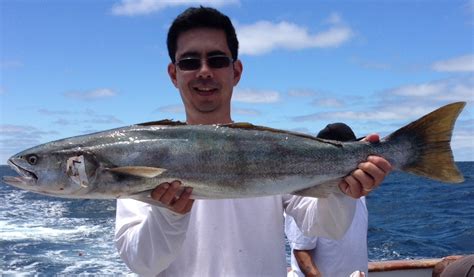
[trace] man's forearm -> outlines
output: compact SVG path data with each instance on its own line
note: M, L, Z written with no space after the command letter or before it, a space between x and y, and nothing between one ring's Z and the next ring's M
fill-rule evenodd
M293 252L299 267L303 274L307 277L320 277L322 276L314 262L311 255L311 251L309 250L298 250L294 249Z
M176 214L166 208L155 207L141 202L128 199L117 200L117 210L115 240L115 244L121 257L127 265L132 271L141 275L155 275L163 271L171 264L178 254L185 239L190 216Z

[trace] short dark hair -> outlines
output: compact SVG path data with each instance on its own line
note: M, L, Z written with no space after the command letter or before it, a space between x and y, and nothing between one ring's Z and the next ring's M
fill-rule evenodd
M221 30L225 32L227 43L233 59L237 61L238 53L238 39L234 28L228 16L225 15L213 8L199 6L201 7L192 7L187 9L182 13L176 17L168 31L167 42L168 51L170 58L173 63L175 62L175 56L177 49L177 40L180 34L189 30L197 28L209 28Z

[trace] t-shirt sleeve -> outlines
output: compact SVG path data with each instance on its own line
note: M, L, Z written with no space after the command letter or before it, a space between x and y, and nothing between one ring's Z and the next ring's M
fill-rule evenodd
M150 205L139 201L128 199L119 199L117 202L116 221L115 236L115 244L122 259L132 271L141 275L156 275L167 268L174 260L178 254L185 239L189 222L190 214L183 215L175 213L165 208Z
M292 216L286 214L285 219L285 233L287 237L289 243L292 249L303 250L310 250L315 248L317 243L317 237L305 236L300 230L296 224Z
M341 193L332 193L326 198L315 198L290 195L284 195L283 200L286 214L293 217L299 229L304 235L312 237L322 237L332 239L340 239L348 229L353 219L356 206L356 199L353 199Z

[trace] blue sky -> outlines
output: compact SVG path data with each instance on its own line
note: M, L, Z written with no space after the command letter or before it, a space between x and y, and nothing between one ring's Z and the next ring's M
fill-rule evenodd
M167 118L184 120L184 112L179 95L169 80L166 69L169 62L165 42L167 29L173 18L187 7L201 4L216 7L229 16L235 24L240 42L240 57L244 65L243 78L234 93L233 121L246 121L256 124L314 134L330 122L347 122L359 136L374 132L385 135L441 105L457 101L469 102L456 125L452 144L456 160L474 160L474 5L474 1L192 1L125 0L109 1L74 0L68 1L0 0L0 164L5 164L7 158L20 150L52 140L143 122Z

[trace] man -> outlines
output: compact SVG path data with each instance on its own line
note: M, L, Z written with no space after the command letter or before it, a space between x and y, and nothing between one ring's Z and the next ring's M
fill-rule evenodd
M245 199L191 200L192 191L189 187L183 190L179 181L157 185L150 196L167 207L159 207L128 199L117 201L116 236L116 245L122 258L132 271L146 276L286 276L283 224L283 211L293 216L300 229L307 234L332 237L342 235L352 220L355 199L350 198L365 195L381 182L390 169L390 163L379 157L370 157L339 185L343 193L331 195L328 199L312 199L289 195ZM188 9L176 18L170 28L167 41L171 62L167 69L172 82L178 88L186 110L186 120L188 124L214 124L231 122L230 105L233 88L239 82L243 68L237 54L238 44L234 29L228 17L214 9L201 7Z
M352 223L347 231L341 239L335 240L322 237L307 237L302 234L292 217L287 215L285 218L285 230L291 249L291 270L288 274L288 277L300 277L304 276L309 277L331 276L332 277L345 277L350 276L352 272L359 271L368 274L367 232L368 224L368 213L365 201L365 197L360 197L357 201L355 214Z
M318 277L322 276L341 277L345 277L350 276L353 272L358 271L368 274L367 232L368 226L368 213L365 201L365 197L360 197L357 201L354 218L348 230L340 240L335 240L319 237L307 237L301 232L292 217L288 215L285 218L285 232L291 248L291 270L288 274L288 277ZM317 137L327 139L342 141L352 141L357 139L350 127L342 123L329 124L328 126L318 133Z

